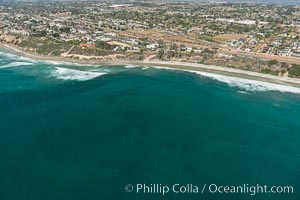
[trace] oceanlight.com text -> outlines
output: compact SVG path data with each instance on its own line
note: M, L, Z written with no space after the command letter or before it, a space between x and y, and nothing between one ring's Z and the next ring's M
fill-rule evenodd
M125 191L129 193L144 194L151 194L166 195L170 193L177 194L203 194L207 193L214 194L244 194L253 196L257 194L294 194L294 186L272 186L256 184L257 185L252 185L246 184L230 186L229 185L207 184L200 185L190 184L175 184L171 185L157 184L148 184L142 183L144 184L134 184L136 185L128 184L125 187Z

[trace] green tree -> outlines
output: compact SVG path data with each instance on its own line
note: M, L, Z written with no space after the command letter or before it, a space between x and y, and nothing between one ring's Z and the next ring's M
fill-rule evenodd
M60 32L69 33L70 33L71 28L67 27L62 27L61 29L60 27Z
M272 66L278 64L278 61L276 60L269 60L268 63L269 66Z
M159 60L162 60L164 56L164 52L165 53L163 48L160 48L157 53L157 56Z
M186 49L186 45L185 44L181 44L180 47L180 51L182 51Z
M163 48L164 47L164 43L162 39L158 40L158 42L159 48Z
M55 38L58 38L60 36L59 33L54 33L51 35Z

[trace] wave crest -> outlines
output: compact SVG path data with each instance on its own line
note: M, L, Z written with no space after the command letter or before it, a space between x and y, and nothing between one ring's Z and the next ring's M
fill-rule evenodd
M125 65L124 68L130 69L131 68L136 68L140 66L135 65Z
M242 78L226 76L222 75L203 72L194 71L194 73L207 77L208 77L221 82L226 83L231 86L236 87L243 89L247 91L257 92L266 91L277 91L282 92L299 93L300 95L300 88L286 85L282 85L273 83L266 82L255 80L246 79Z
M288 92L293 93L300 94L300 88L292 86L276 84L277 83L272 83L255 80L248 79L242 78L234 77L211 73L198 71L190 70L178 69L167 67L158 66L156 67L155 65L155 68L179 71L184 71L198 74L202 76L206 77L228 84L229 86L236 87L247 91L254 92L271 91Z
M22 62L13 62L9 63L5 65L0 66L0 69L5 68L15 67L20 66L24 66L31 65L34 63Z
M93 72L87 71L83 71L71 69L66 68L56 67L54 71L51 74L51 76L57 78L57 79L66 80L76 80L83 81L93 79L99 76L106 74L107 73Z

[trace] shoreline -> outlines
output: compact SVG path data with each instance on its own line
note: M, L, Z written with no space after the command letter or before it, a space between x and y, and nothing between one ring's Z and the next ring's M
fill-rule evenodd
M86 60L76 60L62 57L46 56L30 53L8 44L0 43L0 49L3 49L13 54L35 60L46 61L53 61L66 63L86 65L137 65L151 67L156 68L169 69L179 71L196 73L201 72L221 75L225 76L234 77L251 80L259 81L281 85L287 86L291 86L295 87L300 88L300 79L296 78L276 76L272 75L238 69L219 66L210 65L206 65L195 63L168 61L132 61L122 60L108 61Z

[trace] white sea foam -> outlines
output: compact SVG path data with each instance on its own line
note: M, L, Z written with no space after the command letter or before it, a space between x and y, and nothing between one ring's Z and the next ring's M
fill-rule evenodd
M107 73L111 72L111 70L103 68L99 68L101 69L93 69L88 71L91 72L96 72Z
M205 72L190 70L182 70L168 67L163 67L159 66L154 68L173 70L176 70L189 72L198 74L202 76L208 77L221 82L226 83L231 86L233 87L237 87L246 91L258 92L265 91L272 91L287 92L300 94L300 88L292 86L278 84L266 82L255 80L253 80L242 78L228 76L217 74Z
M136 68L141 66L133 65L127 65L125 66L123 67L128 69L131 68Z
M141 67L143 71L144 70L145 70L149 68L150 67L145 67L136 65L127 65L123 67L128 69L133 68L140 68Z
M3 56L7 58L14 59L16 59L20 57L18 56L10 53L4 52L0 52L0 56Z
M54 71L51 74L51 76L58 78L56 79L69 80L76 80L83 81L92 79L102 75L107 74L105 73L95 72L83 71L71 69L66 68L56 67Z
M38 62L37 61L33 59L21 56L20 56L16 59L19 60L26 61L34 63Z
M15 67L20 66L24 66L31 65L34 63L22 62L13 62L0 66L0 69L5 68Z
M74 65L78 66L76 65L80 66L81 64L74 63L70 62L61 61L47 60L38 60L39 63L47 64L52 65L58 66L61 65L71 65L76 66Z
M63 65L67 63L56 61L45 60L41 60L38 62L52 65Z
M66 61L62 61L46 60L38 60L39 63L50 64L48 65L63 66L83 66L94 67L98 67L99 65L88 64L84 64L76 63Z
M245 91L238 91L238 93L247 94L249 93Z
M35 63L43 63L51 65L61 65L78 66L95 66L97 65L87 64L83 64L70 62L64 61L45 60L41 60L37 59L37 60L22 56L21 56L14 54L6 52L4 52L0 51L0 56L2 56L9 59L14 60L21 61L25 61Z
M32 62L32 63L36 62L36 61L30 58L29 58L22 56L21 56L14 54L6 52L0 52L0 56L2 56L9 59L14 60L23 61Z
M226 76L217 74L207 73L208 72L191 71L197 74L211 78L218 81L226 83L231 86L236 87L243 89L247 91L253 91L257 92L264 91L277 91L282 92L299 93L300 95L300 88L291 86L283 85L272 83L254 80L247 79L235 77Z

